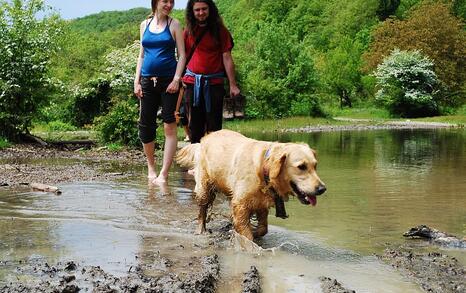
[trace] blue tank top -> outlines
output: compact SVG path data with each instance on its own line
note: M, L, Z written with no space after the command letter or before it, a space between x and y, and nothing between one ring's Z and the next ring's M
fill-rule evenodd
M144 51L144 57L141 72L141 76L148 77L148 76L167 77L174 76L176 70L177 62L175 58L175 42L169 30L169 23L167 20L167 26L162 32L158 33L151 32L149 29L149 25L153 18L152 18L148 25L147 25L143 35L141 44L142 44Z

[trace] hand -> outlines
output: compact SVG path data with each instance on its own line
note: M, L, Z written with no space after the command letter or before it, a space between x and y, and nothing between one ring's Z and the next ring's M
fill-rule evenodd
M230 85L230 95L231 97L235 97L239 95L240 93L240 88L239 90L238 86L234 85Z
M140 83L136 83L138 84L134 84L134 92L135 96L139 99L143 98L143 94L142 87Z
M166 90L167 93L171 93L172 94L178 92L179 88L179 81L177 81L173 80L168 86Z

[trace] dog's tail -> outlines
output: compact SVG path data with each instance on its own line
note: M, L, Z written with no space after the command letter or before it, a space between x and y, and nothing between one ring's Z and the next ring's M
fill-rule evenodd
M198 160L200 152L200 147L201 147L200 143L196 143L194 144L190 144L184 147L177 152L176 157L176 161L180 166L191 169L194 168Z

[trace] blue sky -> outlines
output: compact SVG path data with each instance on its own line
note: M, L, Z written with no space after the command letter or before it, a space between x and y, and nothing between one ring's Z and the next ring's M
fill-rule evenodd
M64 19L71 19L97 13L103 11L126 10L137 7L143 7L150 8L151 0L45 0L46 4L56 9ZM185 9L188 0L175 0L175 8L180 9Z

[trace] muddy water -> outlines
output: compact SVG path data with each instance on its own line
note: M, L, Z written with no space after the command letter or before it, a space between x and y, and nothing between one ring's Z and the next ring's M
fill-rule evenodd
M287 203L288 220L270 218L271 230L258 244L269 250L258 253L241 252L233 244L225 250L217 251L222 260L222 281L219 285L219 292L234 292L240 290L243 273L252 265L257 266L263 278L264 292L320 292L319 275L338 279L347 288L362 292L421 292L418 287L372 256L391 244L412 244L400 235L410 227L423 223L457 235L466 235L466 133L460 130L368 131L281 135L264 137L260 134L254 134L258 139L307 142L318 151L319 174L328 186L328 192L319 199L316 208L304 206L294 199ZM63 192L60 196L27 190L10 191L0 190L0 261L0 283L22 277L14 271L19 261L37 259L53 263L72 259L84 265L97 265L114 274L123 275L135 265L157 263L150 273L157 276L171 271L182 275L197 269L197 264L193 257L212 254L209 237L193 236L195 228L196 206L190 195L194 185L193 179L175 167L172 171L170 185L164 189L147 184L142 167L124 167L139 175L115 182L78 182L59 185ZM217 218L227 215L228 203L220 196L214 208ZM442 250L465 261L464 252L456 250ZM162 258L170 260L166 265L159 265Z
M272 218L271 223L293 230L309 232L331 246L347 249L366 255L376 252L380 254L387 244L413 244L412 240L403 239L402 233L410 227L425 224L461 237L466 236L466 130L439 130L397 130L346 132L285 135L278 137L283 141L305 141L318 151L318 172L329 188L324 196L320 197L315 208L301 205L297 200L291 200L287 205L290 215L289 219L283 220ZM459 251L449 250L450 254L457 256L466 264L466 255Z

